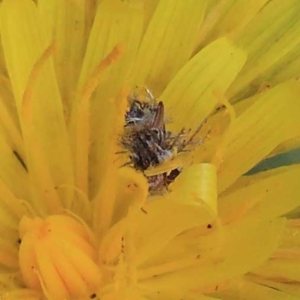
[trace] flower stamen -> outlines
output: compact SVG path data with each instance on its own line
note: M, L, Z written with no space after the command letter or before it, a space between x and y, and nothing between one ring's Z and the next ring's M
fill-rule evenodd
M19 230L22 241L19 252L19 256L20 268L26 285L34 290L47 294L52 299L65 299L83 297L91 294L97 291L102 284L102 274L97 264L97 252L89 233L84 226L77 221L70 217L62 215L53 215L44 219L23 217L21 221Z
M88 166L89 148L90 126L90 100L93 93L96 89L98 85L100 76L103 72L120 58L124 51L124 49L118 44L95 68L83 87L78 103L73 110L71 117L71 130L74 135L74 143L73 147L74 151L75 175L75 180L77 187L81 189L86 194L88 190Z

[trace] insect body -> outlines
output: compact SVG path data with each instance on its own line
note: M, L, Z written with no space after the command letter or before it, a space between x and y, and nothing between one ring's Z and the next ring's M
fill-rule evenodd
M126 123L125 127L129 128L132 127L136 127L142 126L140 127L150 126L152 122L156 112L157 108L157 104L147 103L143 103L137 100L133 101L130 107L130 110L126 113L125 118L125 123Z
M125 115L125 124L124 133L122 139L122 146L130 152L130 162L135 169L144 172L150 168L156 167L173 158L178 152L190 151L189 146L203 144L202 138L195 144L194 139L201 129L205 122L204 121L187 140L185 135L191 132L183 129L177 134L167 131L165 127L165 115L163 102L157 102L150 91L146 89L148 96L142 101L136 96L129 96L129 101L130 105L129 109ZM151 176L146 176L149 184L150 193L154 193L168 187L169 184L174 181L181 171L178 167L165 174L165 172Z
M125 116L125 132L122 139L123 146L131 153L130 158L134 168L143 172L149 168L154 167L170 159L174 156L171 133L165 130L164 109L163 101L157 103L151 93L150 95L150 101L146 103L143 103L136 99L133 100L128 111ZM166 173L153 176L148 176L149 188L150 191L155 191L160 190L168 185L168 177ZM146 91L150 94L149 90Z
M148 95L146 102L142 102L134 95L130 97L130 107L129 111L125 114L125 126L127 129L130 128L137 130L144 128L158 128L164 125L164 109L162 101L158 103L152 94L149 89L145 89Z
M127 137L128 141L124 144L130 151L132 153L131 158L135 168L143 171L164 161L173 154L167 139L168 134L165 130L163 120L164 112L163 114L164 108L163 103L159 102L157 106L154 108L152 113L140 119L131 130L127 133ZM130 114L132 109L131 108L129 112Z

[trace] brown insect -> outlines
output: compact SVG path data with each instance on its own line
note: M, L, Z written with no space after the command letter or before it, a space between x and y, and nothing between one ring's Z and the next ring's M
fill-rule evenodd
M131 154L130 156L131 162L134 168L143 172L149 168L154 167L172 158L174 155L172 139L172 134L165 129L164 110L163 102L157 102L149 90L145 90L149 93L150 102L143 103L136 99L133 100L128 111L125 116L125 133L122 138L122 144ZM168 174L165 173L147 177L149 185L149 190L153 192L161 190L171 182L168 178Z
M141 119L136 126L129 131L123 137L122 143L125 148L130 151L131 155L130 158L133 165L137 170L144 171L151 167L154 167L173 157L173 151L170 145L168 137L169 133L165 131L163 120L163 112L164 108L162 102L159 102L152 116L151 122Z
M140 101L138 97L129 97L130 106L125 116L125 123L124 134L121 141L124 148L130 152L130 163L136 169L143 172L149 169L159 165L169 160L175 156L175 152L181 152L185 151L186 147L191 145L194 138L202 126L202 124L188 140L184 139L186 133L184 129L175 135L171 132L166 130L165 125L165 116L164 105L162 101L157 102L150 90L146 89L148 96L146 102ZM174 181L181 171L178 167L169 173L163 173L150 176L146 176L149 184L149 190L152 194L167 188L170 183Z
M163 114L163 108L160 103L158 103L149 89L145 89L148 96L144 99L148 101L143 102L133 93L129 94L130 109L125 115L125 127L128 131L128 129L138 130L146 127L151 128L153 126L158 127L154 124L157 122L153 119L158 118L159 120L161 113ZM163 120L163 115L162 116L162 122ZM162 112L161 111L162 108Z

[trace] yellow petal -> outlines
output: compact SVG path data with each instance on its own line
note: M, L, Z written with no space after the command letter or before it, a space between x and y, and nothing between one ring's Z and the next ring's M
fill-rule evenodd
M0 149L1 155L6 158L0 160L0 176L4 183L8 186L11 191L14 191L14 194L21 198L25 199L29 199L29 180L27 172L19 161L16 155L8 144L0 137Z
M115 223L126 216L128 212L128 207L133 207L139 209L143 206L148 196L148 183L146 177L142 173L138 172L132 168L128 168L124 167L117 170L118 183L116 201L114 211L113 223Z
M292 150L296 150L295 151L300 148L300 139L299 137L295 137L282 143L271 152L270 155L271 156L277 155L282 153L286 153Z
M73 153L74 166L75 170L75 184L80 190L86 194L88 194L88 183L89 179L88 176L89 170L88 166L89 162L90 138L90 121L91 107L90 103L92 95L97 87L99 80L103 78L103 74L110 67L114 60L121 56L121 50L119 47L115 47L112 52L107 55L94 69L89 80L85 84L80 94L77 105L75 107L72 112L70 123L70 136ZM110 125L106 126L103 126L104 122L110 122L111 125L115 119L115 112L112 110L102 122L101 127L106 135L111 133L113 129ZM110 108L110 110L115 108L115 105L110 105L107 109L106 114ZM110 142L108 147L104 142L105 146L110 149ZM106 167L106 163L105 165L101 167ZM102 158L101 155L97 154Z
M202 202L206 205L213 215L217 216L217 182L216 169L213 164L206 164L196 164L189 167L183 170L180 175L170 187L170 188L176 195L177 201L181 201L186 204L189 198L189 194L192 192L196 201Z
M207 42L222 36L230 35L231 37L235 37L242 33L245 27L256 15L259 11L265 4L268 0L252 0L248 1L240 0L221 0L215 5L202 26L206 28L201 28L201 32L202 36L205 32L206 37L205 40L201 39L199 44L207 43ZM209 25L214 21L215 21L214 25L212 29L208 31ZM215 16L215 18L211 20L210 16Z
M276 84L294 77L298 78L300 67L300 58L299 56L300 46L299 44L295 47L275 65L270 70L267 75L268 79L268 83L271 85Z
M213 218L208 214L206 210L202 205L195 203L185 205L176 201L172 200L168 197L158 197L157 199L148 203L143 207L143 211L140 211L136 216L134 220L134 237L136 245L137 254L136 255L136 262L140 264L148 258L158 252L173 238L180 233L188 229L199 226L208 222ZM189 203L188 198L186 203Z
M0 211L1 225L11 229L17 229L18 227L19 219L14 216L11 211L4 206L1 205L0 208L1 208Z
M280 290L273 289L273 288L263 284L259 284L245 280L236 280L230 285L228 289L223 292L216 294L222 299L229 299L239 297L239 299L252 300L262 299L283 300L296 300L299 298L287 293L285 293Z
M40 298L40 293L37 292L30 289L23 289L19 288L5 293L3 297L5 297L2 299L7 300L5 299L14 300L20 300L18 299L27 300L39 300Z
M229 86L235 78L245 63L246 57L245 53L232 45L227 39L223 38L210 44L188 62L176 75L169 84L161 97L165 105L167 118L172 121L168 125L168 129L174 132L179 132L183 127L189 129L195 130L203 121L214 108L220 100L213 93L217 91L224 94Z
M148 258L146 262L142 266L140 270L139 277L141 279L150 278L161 274L165 274L173 272L179 272L192 266L197 266L204 261L209 261L214 260L218 257L223 246L224 238L224 233L223 228L219 222L211 219L209 223L203 224L199 227L188 230L173 238L162 250L152 257Z
M266 5L262 10L243 32L237 42L239 46L247 50L249 54L249 58L245 67L235 82L234 82L229 91L229 96L235 99L248 94L258 89L261 82L273 76L268 71L285 56L289 56L291 51L299 44L300 40L299 29L300 31L300 20L299 18L300 8L298 0L286 0L288 1L275 0ZM277 68L278 73L286 66L280 63Z
M300 274L299 270L300 266L300 262L299 259L280 259L276 258L278 259L273 259L268 261L262 266L251 272L265 278L272 279L273 277L276 281L277 278L281 278L281 281L286 282L300 282Z
M140 40L142 32L143 12L143 8L139 0L124 1L112 0L104 0L97 6L97 11L91 32L80 76L78 90L80 91L98 63L104 59L112 50L116 45L121 45L125 47L125 52L123 56L105 76L99 83L97 96L103 96L96 102L102 104L108 95L115 96L129 71L132 62L136 53Z
M97 9L97 6L103 1L101 0L96 1L92 0L89 0L85 1L85 13L86 11L85 18L85 35L86 33L85 39L87 45L88 38L93 24L94 20Z
M126 220L124 219L119 222L110 228L110 229L101 241L101 243L99 249L99 261L103 263L104 265L107 264L111 264L115 263L118 259L122 251L124 235L124 233L126 229Z
M38 9L46 27L47 43L51 44L54 40L55 44L55 50L54 57L55 67L61 94L66 110L70 105L73 99L74 87L76 86L80 70L86 38L87 32L85 32L85 9L86 1L82 0L76 1L71 1L43 0L38 2Z
M22 139L20 132L16 126L15 125L11 117L11 116L4 106L1 97L0 98L0 121L1 119L0 128L0 134L2 139L6 140L7 143L15 154L21 158L25 165L27 164L24 161L25 154L24 147Z
M300 148L300 139L297 135L296 137L290 139L286 141L285 141L276 147L268 156L269 157L296 149L296 148ZM253 97L251 97L238 102L233 105L235 112L237 116L241 115L243 112L260 99L257 92L257 94ZM266 87L268 88L262 91L266 91L271 87ZM285 80L280 80L279 83L283 81ZM291 76L287 78L290 78L294 76Z
M126 99L123 95L112 101L106 111L107 116L102 122L103 129L101 138L99 139L100 145L99 154L97 152L98 160L96 160L98 168L97 173L98 177L92 179L100 181L95 183L94 190L97 193L93 199L94 209L93 221L94 223L94 228L99 235L104 233L112 224L114 216L115 205L116 197L118 193L117 189L118 185L117 171L120 166L116 158L116 154L118 147L118 140L123 130L123 123L124 121L123 116L125 115ZM134 178L131 183L134 184ZM114 188L106 188L109 186Z
M0 223L0 233L3 239L7 240L8 241L12 241L12 243L17 243L19 246L20 242L19 233L18 229L13 229L15 228L5 226L5 225Z
M299 197L300 191L299 181L300 175L300 167L298 166L282 168L279 170L264 172L263 177L259 175L248 176L239 183L237 181L237 187L232 186L231 191L219 199L219 213L224 222L228 222L241 217L245 214L254 214L258 220L266 220L283 215L300 205Z
M108 97L116 97L125 81L129 72L136 53L138 48L143 28L143 8L139 0L124 1L114 0L104 0L98 5L96 15L90 35L77 89L78 98L74 103L74 112L82 94L82 89L94 79L92 74L101 61L116 47L124 50L117 60L114 57L110 63L111 66L101 74L100 80L98 79L97 87L89 110L91 123L91 135L89 141L91 139L90 160L91 193L93 197L99 187L101 172L103 165L103 142L102 137L107 134L107 127L103 125L104 120L107 118L111 103ZM80 173L80 169L76 172Z
M144 3L144 12L145 10L144 16L145 14L144 21L144 29L146 30L151 19L160 0L145 0Z
M9 80L9 79L3 76L0 76L0 93L1 97L0 98L0 126L1 136L5 136L8 141L12 146L12 148L20 154L20 156L25 157L25 152L22 138L20 130L20 126L17 114L16 107L13 105L14 101Z
M270 287L270 288L280 291L284 293L283 296L286 297L292 297L293 300L299 299L300 295L300 293L299 284L291 283L284 283L271 280L252 274L250 274L245 277L250 281L252 281L261 285L262 286ZM292 296L296 296L298 298L295 298ZM283 298L284 300L290 298Z
M295 219L297 220L291 220L287 221L287 225L282 236L280 244L280 247L287 249L288 248L300 248L300 229L299 220ZM298 224L296 223L298 220Z
M35 4L29 0L20 1L12 0L7 1L3 1L1 5L1 35L8 72L11 80L17 108L20 116L23 103L22 104L24 91L30 92L30 107L27 107L32 116L31 124L35 132L41 146L42 155L46 158L53 181L53 186L67 183L72 184L72 169L65 125L60 97L51 59L47 60L41 68L36 70L36 74L32 74L33 68L47 47L44 36L43 27ZM35 162L31 154L30 143L26 150L28 167ZM62 193L63 201L67 201L67 195ZM22 121L22 130L26 130L26 125ZM31 83L29 79L30 74L33 78Z
M148 27L139 50L133 71L131 76L134 78L134 84L139 85L147 85L155 94L159 95L165 88L169 81L183 65L187 62L191 55L196 38L197 29L201 23L207 1L188 0L184 1L162 0L159 3Z
M191 144L196 143L200 140L199 146L194 149L191 147L194 150L191 152L186 154L190 160L194 163L213 162L214 157L219 148L224 136L229 129L232 121L235 119L235 110L232 114L229 109L224 109L208 117L200 131L196 135ZM182 156L183 154L178 155Z
M21 200L16 197L0 179L0 189L1 209L1 213L4 213L6 217L11 217L15 219L13 223L11 223L9 227L14 227L17 225L16 229L18 227L19 219L24 215L26 211L24 207L22 204ZM17 223L13 224L15 221Z
M201 260L201 252L196 266L171 273L161 275L153 273L153 277L140 283L141 288L148 290L147 296L152 297L159 291L168 298L183 297L186 290L191 289L201 290L210 286L217 286L219 282L239 276L260 265L269 257L276 247L284 225L284 220L280 219L273 220L266 223L257 221L257 219L252 219L251 222L241 222L232 226L228 226L224 227L224 242L221 247L221 250L217 256L207 259L207 255ZM187 277L190 280L182 280Z
M257 96L261 98L232 123L231 129L225 139L226 146L222 145L225 149L220 149L218 155L220 155L221 164L218 171L219 177L218 187L219 192L223 191L230 185L260 161L278 145L284 141L296 136L299 123L300 106L298 101L300 93L300 85L295 81L290 81Z
M0 237L0 264L3 269L3 267L7 268L16 269L19 267L18 260L18 250L17 245L18 247L17 241L10 241L4 240Z
M226 4L228 9L224 11L226 12L219 21L217 25L217 32L219 37L223 35L228 34L233 37L240 34L244 34L243 32L244 28L248 23L252 21L253 17L257 14L267 1L268 0L258 0L260 1L254 0L247 1L241 0L223 0L221 6Z

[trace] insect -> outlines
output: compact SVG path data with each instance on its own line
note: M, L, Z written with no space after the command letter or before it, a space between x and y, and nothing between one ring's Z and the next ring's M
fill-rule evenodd
M125 115L125 128L130 129L138 130L144 127L149 127L156 126L154 119L159 119L161 113L163 114L163 110L162 103L157 103L157 102L150 90L146 88L147 97L145 97L145 101L141 101L135 93L131 93L129 96L130 107L129 111ZM163 121L163 115L162 117L161 121Z
M173 158L177 152L181 152L185 151L186 147L191 145L193 139L200 129L195 132L189 139L185 140L186 132L183 128L178 134L174 134L166 129L164 105L162 101L157 101L154 97L149 89L146 89L147 97L142 101L136 96L131 94L129 97L129 109L125 115L125 120L124 133L121 141L124 148L130 152L130 164L137 170L144 172L149 169L157 166ZM173 182L180 173L181 169L177 168L168 173L163 173L150 176L146 176L149 184L149 190L151 194L159 192L168 187L169 184Z
M133 98L129 109L125 116L125 132L122 138L122 145L131 153L130 158L132 164L135 169L143 172L149 168L154 167L170 159L174 156L173 142L172 133L165 130L164 106L162 101L157 102L150 91L145 89L149 96L148 102L141 102L139 99ZM147 177L149 185L150 192L159 191L168 186L171 181L166 173L156 175Z

